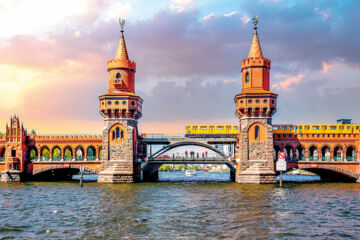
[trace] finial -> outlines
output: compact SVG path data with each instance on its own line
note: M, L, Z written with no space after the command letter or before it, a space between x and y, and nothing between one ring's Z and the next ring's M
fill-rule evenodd
M253 21L255 31L256 31L258 22L258 16L254 16L252 19L252 23Z
M121 32L124 32L125 19L121 18L119 18L119 23L121 27Z

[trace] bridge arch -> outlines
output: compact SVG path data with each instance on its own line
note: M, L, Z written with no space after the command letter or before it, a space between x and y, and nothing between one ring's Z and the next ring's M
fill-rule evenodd
M295 149L296 155L296 159L299 160L305 160L305 149L303 145L299 144L300 145L297 145Z
M97 154L96 149L93 145L89 145L91 146L88 146L86 152L87 160L96 160L96 156Z
M329 145L328 144L324 144L320 146L321 156L321 160L324 161L330 161L331 159L331 150Z
M349 161L355 161L356 159L356 147L353 145L349 145L348 147L347 145L346 151L347 152L343 154L346 156L346 160Z
M342 168L337 166L329 165L320 165L308 164L304 164L302 165L298 165L299 169L307 170L308 171L316 174L323 178L324 177L328 179L329 180L340 180L351 181L355 181L360 178L360 173L356 173L347 169Z
M84 147L82 145L78 145L75 149L75 160L80 161L84 160L85 153L84 151Z
M74 151L72 147L68 145L64 147L63 152L63 157L65 161L68 161L73 159L73 151Z
M59 161L62 157L61 148L57 145L55 145L51 150L51 159L54 161Z
M67 167L63 164L55 164L57 165L52 165L44 167L34 170L33 169L32 175L36 175L40 174L53 170L71 169L78 169L80 170L81 165L71 165ZM86 166L82 166L84 167L84 171L88 173L97 174L99 173L99 170Z
M161 155L167 152L172 149L183 146L198 146L206 148L215 152L221 156L226 159L229 157L216 148L207 143L202 142L190 141L181 141L183 142L178 142L164 146L164 147L149 157L152 158L156 158Z
M274 152L274 160L277 161L278 159L278 153L281 152L281 147L279 145L275 144L273 148Z

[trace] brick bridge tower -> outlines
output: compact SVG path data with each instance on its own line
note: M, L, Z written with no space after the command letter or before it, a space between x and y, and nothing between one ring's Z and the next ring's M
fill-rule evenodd
M126 47L123 27L126 20L120 19L121 30L121 34L116 54L114 59L108 61L108 92L99 97L100 103L100 113L104 118L104 123L102 149L102 170L99 174L98 182L109 183L124 183L135 182L139 180L141 171L140 166L137 162L138 146L138 128L137 126L138 120L142 115L142 104L143 100L135 93L135 82L136 62L129 60Z
M26 139L27 133L19 119L20 118L15 115L10 118L10 126L6 125L6 136L5 159L5 163L6 169L1 175L0 182L20 182L22 173L25 172L26 168L25 164L27 147L26 146Z
M241 65L242 79L242 91L236 95L234 100L236 105L236 115L240 120L239 147L239 155L236 177L236 181L240 183L275 183L275 177L273 147L272 116L276 111L276 103L277 95L269 90L269 82L270 60L263 57L263 56L257 32L258 17L253 18L254 26L254 33L248 58L242 61Z

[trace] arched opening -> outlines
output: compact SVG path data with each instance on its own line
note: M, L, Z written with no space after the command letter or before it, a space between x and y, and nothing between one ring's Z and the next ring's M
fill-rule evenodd
M111 136L112 134L112 140L116 139L115 138L115 131L112 131Z
M285 153L286 161L288 162L292 162L294 158L294 155L292 146L286 145L285 148Z
M349 161L354 161L356 160L355 155L355 148L351 146L350 145L347 149L346 154L346 160Z
M94 147L93 146L89 146L91 147L88 147L87 152L87 160L96 160L96 151Z
M331 160L331 156L330 149L328 146L324 146L323 148L322 146L321 153L321 157L322 161L329 161Z
M255 132L254 130L255 135L254 137L256 141L257 140L259 139L259 127L257 126L255 126Z
M102 156L102 148L99 148L99 155L98 159L101 160Z
M321 168L322 167L317 166L316 168L300 168L302 169L313 173L321 177L321 181L332 182L356 182L356 178L353 177L349 175L344 174L341 170L341 169L334 170Z
M274 148L274 160L277 161L278 159L278 153L281 152L281 148L277 145L275 145Z
M52 153L52 160L55 161L60 161L61 159L61 152L60 148L56 146L56 147L53 148Z
M37 147L32 147L29 152L29 157L30 161L34 161L38 160L38 152L36 148Z
M67 146L64 151L64 159L65 161L69 161L73 159L72 148L68 146Z
M41 161L48 161L50 158L50 153L48 148L47 147L43 147L41 150Z
M343 150L341 146L336 146L334 149L334 161L343 161Z
M0 150L0 162L4 162L5 160L5 147L2 147Z
M77 148L75 152L75 160L80 161L84 160L84 153L83 146L82 148L81 146Z
M16 156L16 149L14 148L12 148L11 153L11 157L15 158Z
M318 151L316 147L315 146L311 146L309 150L309 160L312 161L317 161L318 159Z
M305 161L305 153L304 146L303 148L300 144L298 147L297 145L296 152L296 156L297 160L304 161Z

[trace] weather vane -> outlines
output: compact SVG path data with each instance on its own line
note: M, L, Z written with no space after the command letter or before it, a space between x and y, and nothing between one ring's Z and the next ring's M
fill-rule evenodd
M258 20L258 16L254 16L252 19L252 21L254 25L254 29L257 29Z
M123 31L125 23L125 19L121 18L119 18L119 23L121 27L121 31L123 32L124 30Z

